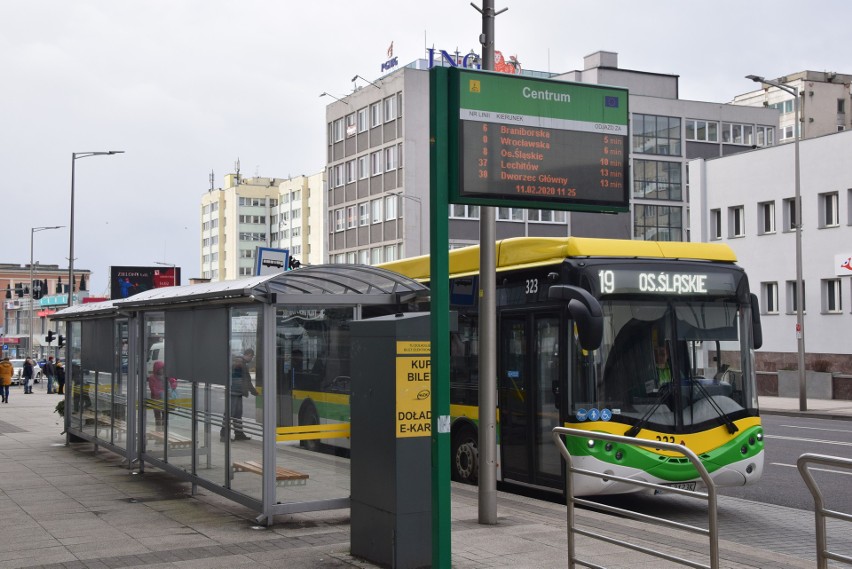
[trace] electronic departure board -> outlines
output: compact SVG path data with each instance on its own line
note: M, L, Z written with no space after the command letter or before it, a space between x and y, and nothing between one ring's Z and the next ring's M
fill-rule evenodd
M458 157L458 175L451 180L450 202L483 205L607 212L627 211L629 196L628 158L629 150L628 119L628 91L624 89L453 69L450 78L450 122L451 146Z

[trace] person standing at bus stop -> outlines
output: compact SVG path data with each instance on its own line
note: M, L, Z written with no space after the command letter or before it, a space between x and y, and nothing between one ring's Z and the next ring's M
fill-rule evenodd
M10 362L8 357L4 357L0 363L0 394L2 394L2 403L8 403L9 393L9 389L12 382L12 377L14 373L14 367Z
M243 426L243 398L247 398L249 394L257 396L258 392L252 383L248 364L254 359L254 350L247 348L242 354L233 357L231 376L230 399L230 420L234 433L234 440L250 440L250 437L245 434ZM225 443L228 439L228 418L226 414L220 433L220 441Z
M57 360L56 365L57 393L61 395L65 393L64 389L65 385L65 371L64 366L61 361Z
M47 393L50 394L54 393L54 382L56 373L56 369L53 356L49 356L47 361L43 369L44 373L47 378Z

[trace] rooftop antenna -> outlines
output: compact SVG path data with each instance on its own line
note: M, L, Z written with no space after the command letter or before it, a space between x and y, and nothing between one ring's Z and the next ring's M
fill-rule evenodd
M213 169L210 173L209 175L210 191L213 191L214 189L215 178Z
M236 182L239 183L240 179L240 161L238 157L235 162L235 166Z

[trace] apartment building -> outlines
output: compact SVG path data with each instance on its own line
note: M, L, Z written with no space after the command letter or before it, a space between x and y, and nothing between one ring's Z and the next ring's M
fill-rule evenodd
M317 264L323 262L324 204L324 173L286 178L272 178L264 177L242 178L238 172L225 175L223 188L212 188L201 197L201 274L203 278L217 281L255 275L258 247L285 248L303 264Z

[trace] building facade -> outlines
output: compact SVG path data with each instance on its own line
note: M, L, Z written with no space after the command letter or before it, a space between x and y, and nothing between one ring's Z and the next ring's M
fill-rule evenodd
M50 316L58 310L67 306L68 300L67 283L68 269L62 269L57 265L44 265L36 264L32 266L33 285L30 284L30 265L0 264L0 290L4 294L3 309L0 313L0 344L4 355L13 358L31 355L42 356L51 347L45 341L45 336L52 328ZM74 302L79 303L89 296L88 287L91 275L89 270L75 268ZM32 332L32 345L30 345L30 336Z
M852 110L848 109L852 102L850 88L852 81L852 75L830 72L802 71L772 80L785 85L797 89L800 97L801 131L802 139L814 138L846 130L852 128ZM795 108L793 95L777 87L765 84L763 88L739 95L733 99L733 104L757 107L775 108L780 111L779 142L789 142L795 139Z
M678 76L619 69L615 52L597 52L584 58L584 69L556 76L528 71L523 74L560 80L627 87L630 91L632 146L629 159L632 178L631 213L609 215L503 207L497 208L497 239L520 236L573 236L672 240L689 240L686 162L695 157L723 156L775 143L779 110L678 100ZM364 86L327 106L328 244L329 262L377 263L429 252L429 137L428 60L419 60ZM479 243L479 207L453 204L449 212L450 248Z
M763 333L763 347L756 354L758 369L772 372L782 369L795 369L798 349L796 332L795 177L794 145L781 145L722 158L694 160L688 165L691 183L691 220L694 240L727 242L736 252L739 264L747 270L752 291L759 296ZM852 346L847 335L852 326L852 165L848 158L852 153L852 132L848 131L800 141L800 149L804 314L806 368L825 367L836 373L852 374Z
M286 178L270 178L264 177L242 178L238 172L226 175L223 188L212 188L201 197L201 277L215 281L233 279L256 274L257 247L285 248L302 263L317 264L323 262L324 206L324 173Z

